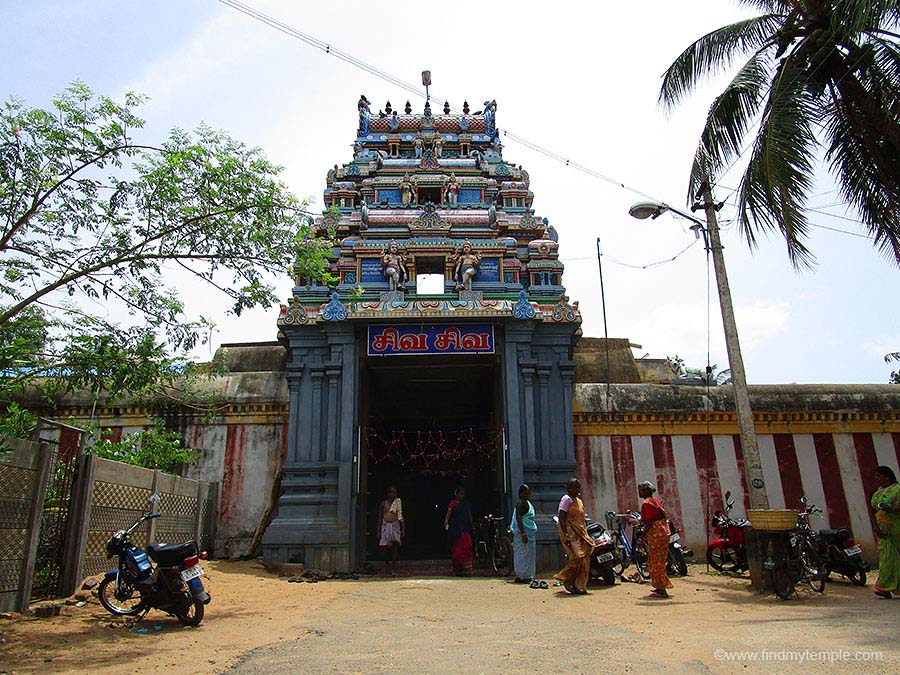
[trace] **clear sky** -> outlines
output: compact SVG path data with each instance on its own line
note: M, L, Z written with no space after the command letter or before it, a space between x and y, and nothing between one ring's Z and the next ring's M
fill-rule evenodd
M432 96L460 108L464 99L477 111L486 99L497 99L499 127L662 201L684 209L690 163L705 113L721 82L709 84L669 117L656 104L661 74L681 50L700 35L743 16L744 9L723 0L651 0L639 3L454 2L433 4L401 1L305 3L269 0L243 0L247 4L407 82L418 83L422 69L432 70ZM311 197L319 210L328 167L349 161L357 123L356 101L363 92L378 111L388 99L398 109L409 99L418 112L424 103L390 84L213 0L82 0L78 1L8 0L0 5L2 25L0 92L41 106L76 77L110 97L132 89L152 98L140 113L149 121L141 140L158 141L171 126L191 128L203 121L263 150L286 169L283 178L297 195ZM883 362L883 353L900 349L900 314L897 309L900 272L864 238L824 228L863 233L826 176L814 190L810 247L819 260L815 271L793 271L781 240L773 237L751 252L730 223L734 211L727 204L721 212L726 259L749 383L831 383L886 382L891 367ZM645 270L639 267L675 256L693 241L688 222L668 214L651 221L634 221L626 212L641 196L578 171L506 138L504 159L529 169L536 213L558 229L568 295L581 303L585 336L604 335L595 241L601 238L609 334L641 345L635 356L682 356L690 366L705 366L709 339L712 364L728 365L714 282L709 291L711 331L707 330L707 265L699 243L672 261ZM192 284L180 288L192 311L213 317L218 327L212 343L274 340L278 308L234 318L224 315L226 300ZM733 202L737 172L719 178L715 197ZM281 296L290 296L290 278L276 280Z

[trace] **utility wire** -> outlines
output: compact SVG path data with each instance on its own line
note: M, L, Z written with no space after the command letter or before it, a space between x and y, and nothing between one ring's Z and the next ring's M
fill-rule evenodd
M217 0L222 3L281 32L305 43L396 86L413 95L423 99L427 98L426 93L421 87L404 81L380 69L336 48L332 45L297 29L275 18L236 0ZM661 200L621 181L590 168L505 129L497 128L504 136L530 149L576 170L642 197L657 201ZM430 96L436 99L443 98L432 91ZM460 112L458 108L451 106L451 111Z

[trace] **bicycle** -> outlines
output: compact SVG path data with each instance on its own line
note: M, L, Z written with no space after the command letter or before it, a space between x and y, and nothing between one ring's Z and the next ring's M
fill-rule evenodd
M612 535L615 543L614 553L616 562L614 568L615 572L620 578L624 578L624 573L630 564L634 564L639 575L644 579L649 579L648 554L648 548L646 539L643 535L643 524L640 514L634 511L623 513L608 512L606 515L607 529ZM626 525L629 521L632 525L632 537L628 536Z
M796 590L796 583L804 582L815 592L824 593L827 570L819 555L814 533L809 524L810 515L821 514L822 509L808 504L805 496L800 499L805 508L798 515L796 527L790 531L787 554L779 556L778 560L774 559L774 542L769 544L769 555L763 566L771 573L772 586L780 599L787 600Z
M513 552L511 539L503 517L494 516L489 514L482 517L476 526L476 533L475 554L477 558L490 563L495 572L503 576L508 576L511 572L513 565Z

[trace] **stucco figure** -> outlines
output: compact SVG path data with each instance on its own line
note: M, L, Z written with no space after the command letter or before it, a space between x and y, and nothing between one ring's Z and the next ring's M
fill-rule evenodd
M473 250L470 240L466 240L463 245L462 250L453 256L453 261L455 261L454 275L454 279L457 280L456 290L472 291L472 281L477 272L477 268L480 264L481 258L480 254Z
M383 250L381 258L385 276L388 278L391 291L406 291L404 284L407 278L406 259L406 255L401 251L396 243L392 241L387 250Z

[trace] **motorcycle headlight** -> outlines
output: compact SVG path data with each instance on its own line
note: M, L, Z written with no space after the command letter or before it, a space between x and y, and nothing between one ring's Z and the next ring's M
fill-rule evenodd
M123 532L118 530L107 542L106 546L107 558L111 558L117 555L121 549Z

